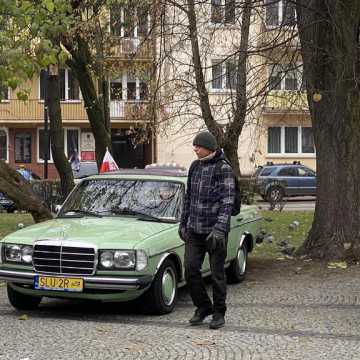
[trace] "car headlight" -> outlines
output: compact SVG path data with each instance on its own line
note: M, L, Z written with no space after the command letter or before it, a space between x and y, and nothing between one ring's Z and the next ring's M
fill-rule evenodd
M137 250L136 252L133 250L105 250L100 252L100 256L99 261L101 267L105 269L121 269L136 270L140 271L146 268L148 261L146 253L142 250Z
M28 245L8 244L4 244L4 261L9 262L16 262L20 263L31 264L33 259L33 247Z
M32 263L33 257L33 247L31 246L26 246L22 247L22 261L28 264Z
M114 265L114 255L112 251L105 251L101 253L100 258L100 262L101 266L107 269L109 269L113 267Z

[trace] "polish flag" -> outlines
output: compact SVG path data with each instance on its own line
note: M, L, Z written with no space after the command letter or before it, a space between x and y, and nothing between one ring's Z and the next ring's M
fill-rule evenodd
M110 153L107 148L99 173L103 173L106 172L119 170L118 166Z

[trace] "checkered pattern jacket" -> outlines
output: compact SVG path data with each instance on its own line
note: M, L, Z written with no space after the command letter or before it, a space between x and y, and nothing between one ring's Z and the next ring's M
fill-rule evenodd
M224 153L219 149L213 158L206 160L196 160L191 166L192 170L187 182L187 187L181 219L181 225L199 234L207 234L211 232L214 227L227 233L230 231L230 222L233 204L235 197L235 179L232 169L229 164L221 160L225 159ZM216 166L217 161L222 161L222 166Z

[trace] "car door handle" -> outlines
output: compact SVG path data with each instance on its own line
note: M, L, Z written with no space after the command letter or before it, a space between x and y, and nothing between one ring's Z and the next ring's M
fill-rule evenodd
M241 217L238 217L240 218L237 218L238 223L239 222L243 220L245 218Z

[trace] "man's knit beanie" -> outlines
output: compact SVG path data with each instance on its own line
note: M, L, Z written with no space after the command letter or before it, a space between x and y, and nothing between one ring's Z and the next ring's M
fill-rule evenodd
M218 145L216 139L211 133L207 131L203 131L203 132L198 133L195 137L193 141L193 145L199 146L210 150L215 151L218 147Z

